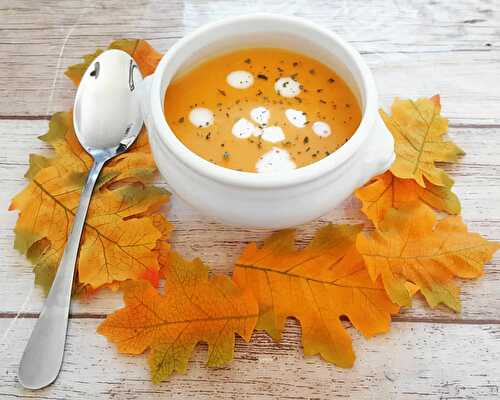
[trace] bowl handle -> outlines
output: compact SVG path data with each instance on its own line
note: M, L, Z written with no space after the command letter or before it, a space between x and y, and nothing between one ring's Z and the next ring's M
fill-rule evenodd
M363 169L362 178L359 184L360 187L373 177L386 171L395 160L394 145L394 139L391 132L389 131L379 113L377 112L372 132L365 146L364 152L362 156L362 163Z

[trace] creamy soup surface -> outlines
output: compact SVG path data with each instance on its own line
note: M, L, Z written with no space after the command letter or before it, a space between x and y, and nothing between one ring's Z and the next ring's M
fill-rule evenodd
M360 124L361 112L355 96L345 82L332 70L314 59L282 49L253 48L236 51L207 60L175 79L168 87L165 97L165 116L171 129L185 146L206 160L221 166L241 171L265 173L290 170L311 164L331 154L349 139Z

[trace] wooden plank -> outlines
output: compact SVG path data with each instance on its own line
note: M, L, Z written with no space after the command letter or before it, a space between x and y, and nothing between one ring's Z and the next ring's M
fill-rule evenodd
M27 183L22 177L27 167L28 152L39 152L50 154L47 149L36 137L47 129L47 121L31 121L5 120L0 122L0 136L2 140L2 151L0 155L0 174L3 178L2 197L0 208L0 248L3 260L0 264L0 293L9 293L0 302L0 313L8 313L13 316L19 313L31 313L39 311L43 302L43 297L38 289L33 289L33 276L29 263L13 249L13 227L17 218L16 213L7 211L10 198ZM500 146L500 137L494 128L452 128L449 135L468 152L462 161L449 169L456 180L456 190L462 201L464 218L472 231L476 231L493 240L500 240L500 160L495 152ZM210 265L215 272L230 273L234 261L247 243L254 240L262 241L270 232L225 226L200 214L173 196L171 209L168 214L176 226L172 241L174 248L188 257L200 257ZM496 256L491 264L486 267L487 275L480 280L464 282L463 287L463 310L461 314L456 314L442 308L432 311L417 299L414 307L401 313L404 319L416 318L480 320L500 320L500 256ZM303 245L310 239L317 228L329 221L336 223L350 223L367 222L359 210L359 204L356 199L349 199L328 215L309 224L299 227L299 245ZM73 305L73 314L98 314L109 313L121 305L121 295L104 291L89 302L76 301ZM166 186L160 176L157 183Z
M79 0L70 0L63 3L45 0L34 2L27 0L12 2L3 0L0 49L2 68L0 72L0 116L26 116L47 115L54 111L70 108L75 91L63 74L65 67L80 61L81 56L117 38L128 37L140 37L148 40L161 51L166 51L177 39L200 25L223 17L247 12L264 11L300 15L337 32L353 44L363 54L373 70L380 90L382 103L386 104L396 95L413 97L433 94L439 91L443 96L445 111L457 122L467 124L500 124L500 117L497 111L500 99L497 87L499 49L498 44L498 27L500 23L500 2L474 4L467 0L456 1L452 3L421 0L390 4L384 1L366 2L359 0L334 4L326 0L298 1L283 6L281 2L267 2L260 4L229 1L186 1L128 2L126 8L121 0L115 0L83 6Z
M500 256L496 256L482 279L463 283L463 311L459 315L443 309L429 310L421 300L395 318L390 333L365 341L349 326L359 360L352 370L342 370L313 357L304 360L300 346L300 329L297 323L289 320L282 343L275 344L263 333L256 333L250 345L237 340L234 364L211 371L204 367L207 346L199 346L186 376L175 376L168 382L156 387L150 383L145 358L120 356L95 330L103 316L121 306L121 295L105 291L88 303L74 302L65 362L59 381L49 388L36 392L23 390L16 379L17 364L44 298L34 286L30 264L12 249L15 214L6 211L11 197L23 187L28 152L48 152L35 136L45 131L47 122L41 120L54 111L71 108L75 89L63 75L66 66L79 62L82 55L121 37L141 37L164 52L179 38L204 23L227 16L262 11L303 16L342 35L362 53L372 69L379 88L381 104L387 107L395 96L414 97L441 93L445 114L452 119L451 137L468 152L459 164L447 168L457 181L456 190L462 201L463 215L471 230L500 241L500 160L497 154L500 144L500 97L498 86L500 2L473 2L466 0L439 3L434 0L336 2L316 0L250 2L229 0L181 0L134 2L109 0L85 4L77 0L56 1L0 0L0 145L0 174L2 181L0 204L0 381L0 398L87 399L91 397L128 399L149 398L296 398L416 399L425 398L462 399L496 399L500 397L500 281ZM174 196L169 217L175 224L173 246L187 257L201 256L215 272L230 273L232 263L249 240L261 240L270 233L224 226L197 213ZM299 244L307 243L316 228L329 221L340 223L366 222L355 199L350 199L328 215L299 228ZM157 183L168 187L159 177Z
M118 398L122 400L171 398L182 399L198 398L257 399L327 399L336 398L413 400L418 399L498 399L500 392L500 325L467 325L424 323L395 323L390 333L367 340L362 338L350 327L349 332L354 338L357 360L353 369L340 369L315 357L304 358L300 344L300 329L295 321L289 321L282 342L276 345L264 333L256 333L249 345L238 338L236 342L235 361L223 368L209 369L204 366L207 346L199 345L185 375L175 375L169 381L157 386L150 384L146 356L120 356L104 337L95 334L95 330L100 321L95 319L71 319L64 363L59 379L51 387L35 392L22 389L16 379L18 361L34 323L34 319L0 320L0 337L4 336L0 369L0 398L5 399L18 397L27 398L60 399Z

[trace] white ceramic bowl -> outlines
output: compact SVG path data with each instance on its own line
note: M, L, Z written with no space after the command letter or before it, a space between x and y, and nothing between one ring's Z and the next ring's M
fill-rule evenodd
M359 53L335 34L303 19L265 14L256 14L226 19L200 28L177 42L162 59L154 74L144 80L143 111L154 157L160 171L174 192L195 208L228 224L258 228L284 228L307 222L326 214L372 177L386 170L394 160L393 138L378 114L377 92L371 72ZM291 171L267 174L240 172L215 165L193 153L180 142L169 127L163 113L164 98L167 87L176 75L203 60L218 54L240 48L261 47L284 48L310 56L331 67L347 82L356 95L362 109L362 119L359 127L349 141L331 155L310 165Z

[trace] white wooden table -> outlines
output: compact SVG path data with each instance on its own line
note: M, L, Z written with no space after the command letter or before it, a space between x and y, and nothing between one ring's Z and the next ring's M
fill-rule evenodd
M30 264L13 250L13 228L17 214L6 211L11 197L25 185L24 175L29 152L48 152L36 137L45 132L50 113L71 108L75 89L62 73L67 66L79 62L82 55L121 37L148 39L158 50L165 51L179 38L201 24L225 16L257 11L266 11L303 16L341 34L362 53L374 71L383 107L389 105L394 96L413 97L441 94L444 114L450 118L450 135L467 153L460 163L448 169L456 180L456 191L462 200L463 216L469 227L491 239L500 240L500 33L500 2L496 0L467 0L287 1L176 1L172 0L64 1L0 0L0 335L0 398L86 399L225 398L288 398L292 399L344 397L358 399L500 399L500 256L487 265L483 279L463 283L463 312L458 315L444 309L430 310L418 299L412 308L395 317L390 333L366 341L350 328L358 358L354 368L346 371L315 358L302 358L299 325L290 319L282 342L276 345L265 335L257 332L249 345L238 339L234 362L224 368L207 370L204 365L206 347L200 345L185 377L177 375L159 386L151 385L145 357L122 356L94 330L106 315L121 305L120 295L104 292L88 303L73 303L65 362L56 384L37 392L23 390L16 379L17 364L44 299L39 289L34 287ZM200 256L217 272L230 272L232 262L248 241L263 239L268 233L228 227L200 215L174 197L169 216L176 226L172 246L187 256ZM316 228L328 221L350 223L364 220L356 200L350 199L329 215L300 228L300 242L308 240Z

